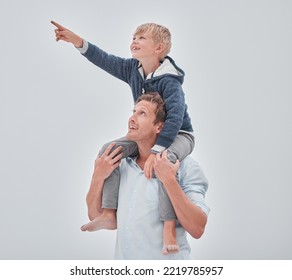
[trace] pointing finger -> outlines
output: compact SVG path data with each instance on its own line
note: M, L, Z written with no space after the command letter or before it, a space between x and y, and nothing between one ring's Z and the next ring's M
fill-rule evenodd
M52 21L50 22L60 30L65 30L66 28L54 21Z

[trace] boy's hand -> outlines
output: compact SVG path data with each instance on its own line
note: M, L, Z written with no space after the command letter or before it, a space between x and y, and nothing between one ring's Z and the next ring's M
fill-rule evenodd
M146 177L146 178L151 179L153 177L154 171L154 162L156 155L154 154L150 154L147 159L144 166L144 173Z
M52 24L58 28L56 30L55 28L56 40L57 41L61 40L72 43L74 46L79 48L83 46L83 42L82 38L75 34L73 32L59 24L53 21L51 21Z

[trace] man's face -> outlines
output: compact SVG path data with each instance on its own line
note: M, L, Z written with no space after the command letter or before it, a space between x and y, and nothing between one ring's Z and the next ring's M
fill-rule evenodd
M162 123L157 123L159 124L154 125L156 105L148 101L143 100L135 105L132 116L129 118L128 125L128 130L127 137L128 139L136 142L143 141L149 142L155 140L162 127Z

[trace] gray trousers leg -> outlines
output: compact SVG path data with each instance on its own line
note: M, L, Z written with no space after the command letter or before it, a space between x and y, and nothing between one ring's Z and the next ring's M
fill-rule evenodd
M117 209L118 205L118 199L120 179L120 170L118 166L105 181L104 183L102 197L102 208ZM137 144L133 141L128 140L124 137L118 139L111 142L104 144L99 153L99 155L102 155L108 146L114 141L116 145L114 147L111 151L120 146L122 146L123 158L125 158L129 156L135 156L139 153L138 152Z
M181 161L188 155L193 151L195 144L195 140L193 135L188 133L179 132L172 145L168 149L168 157L171 162L175 163L177 159ZM168 196L165 188L160 181L159 193L160 217L161 220L176 220L176 215L174 209Z

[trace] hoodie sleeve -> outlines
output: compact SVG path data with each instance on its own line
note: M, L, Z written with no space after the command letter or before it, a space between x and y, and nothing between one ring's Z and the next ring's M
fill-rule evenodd
M111 54L109 54L98 47L88 42L88 46L87 50L83 53L81 52L83 56L87 58L88 60L98 67L115 77L123 81L128 83L131 74L131 70L133 65L133 59L126 58L122 58Z
M163 128L158 137L154 147L152 149L153 152L161 152L162 149L157 148L160 147L168 148L172 144L174 140L182 126L184 116L186 108L185 103L184 93L182 89L180 81L174 77L165 77L160 81L164 83L162 88L164 89L162 93L165 104L166 114L166 119Z

